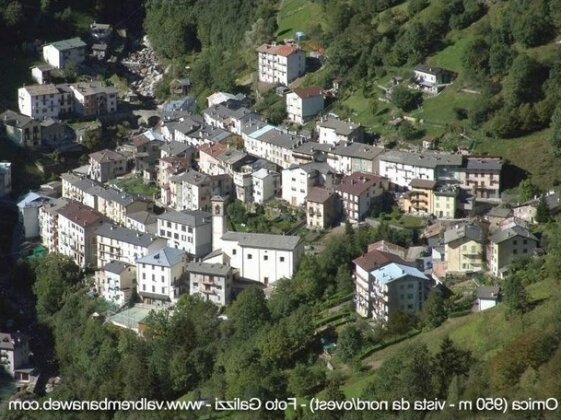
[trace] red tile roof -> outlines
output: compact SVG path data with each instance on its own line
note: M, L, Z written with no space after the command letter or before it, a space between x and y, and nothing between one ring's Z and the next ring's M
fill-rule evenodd
M375 251L381 251L386 253L390 253L398 256L404 259L407 253L407 249L398 245L392 243L384 240L382 240L368 245L368 252Z
M354 196L360 196L377 183L382 182L385 178L371 174L360 172L355 172L348 176L342 178L341 183L337 186L337 190L341 191L341 192L350 194Z
M257 51L270 54L278 55L286 57L300 50L299 48L288 45L283 44L279 45L264 44L257 48Z
M86 206L74 201L72 201L58 211L59 215L64 217L76 224L82 227L86 227L103 221L103 216L99 213L90 207Z
M199 152L207 154L213 157L216 157L223 153L228 149L228 145L223 143L216 143L214 144L206 144L199 147Z
M323 203L329 199L333 194L333 193L328 191L324 188L317 187L313 187L311 188L310 188L306 197L306 200L312 202L319 203Z
M141 146L150 142L150 141L144 134L140 134L131 138L131 143L136 146Z
M320 96L322 93L322 88L318 86L313 86L309 87L303 88L298 88L293 90L294 93L301 98L306 98L316 96Z
M358 266L367 271L382 267L383 266L392 262L409 265L409 264L397 255L387 252L377 250L373 250L352 261Z

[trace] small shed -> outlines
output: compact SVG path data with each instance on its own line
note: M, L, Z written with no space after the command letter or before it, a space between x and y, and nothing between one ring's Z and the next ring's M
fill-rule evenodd
M500 286L481 286L476 289L477 307L479 311L483 311L491 308L497 305L498 301L500 297Z
M188 93L190 89L191 83L189 79L185 78L181 79L175 79L170 82L170 93L173 95L184 95Z

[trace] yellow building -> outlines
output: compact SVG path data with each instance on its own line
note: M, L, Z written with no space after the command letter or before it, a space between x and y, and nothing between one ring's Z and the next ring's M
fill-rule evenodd
M413 179L408 186L412 189L404 194L399 203L401 210L406 213L429 214L433 213L434 190L436 185L435 181L419 179Z
M432 214L439 218L455 218L458 205L458 196L459 190L456 186L447 187L443 186L436 189L433 194L433 207Z
M448 230L444 233L445 251L446 269L447 273L465 273L476 272L484 270L485 258L485 234L483 230L479 225L471 224L467 224Z

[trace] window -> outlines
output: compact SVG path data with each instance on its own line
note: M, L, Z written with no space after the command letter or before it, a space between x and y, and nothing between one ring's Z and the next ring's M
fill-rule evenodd
M523 250L524 255L525 254L527 253L527 249L525 247Z
M146 275L144 272L142 275L142 279L145 280L146 279Z
M155 293L155 287L153 284L152 288L152 292Z
M167 227L170 228L171 228L171 222L168 221L167 223Z
M517 250L515 248L513 251L513 254L517 254Z
M513 245L517 245L517 240L513 240Z
M181 229L184 233L186 230L186 226L182 225L181 228Z
M263 259L265 260L263 261L268 261L268 255L264 255Z
M280 256L282 257L280 257L280 262L284 262L285 261L285 257Z
M251 260L252 258L252 254L248 254L247 258L248 256L248 260Z
M526 245L528 241L525 239L523 241L524 246L525 245Z
M165 280L165 276L162 275L161 277L161 281L164 282Z
M236 255L237 252L236 249L233 249L232 252L233 255Z

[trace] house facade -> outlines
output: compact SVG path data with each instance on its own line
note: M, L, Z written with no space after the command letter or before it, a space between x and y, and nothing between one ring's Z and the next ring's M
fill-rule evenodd
M296 124L303 124L323 110L324 106L324 99L321 87L313 86L312 87L300 88L295 89L290 93L286 95L286 106L287 116L290 121Z
M293 149L307 141L305 137L295 134L291 134L276 127L270 125L266 125L254 131L250 130L242 135L246 151L250 154L267 160L274 163L284 169L288 168L293 164L292 153Z
M167 246L174 248L181 249L194 258L200 258L212 251L212 225L211 214L200 210L184 210L182 211L168 211L157 216L157 231L159 236L167 239Z
M496 200L500 199L501 172L503 163L500 158L486 157L479 157L471 156L466 159L465 187L471 191L477 199L485 199Z
M282 199L286 201L293 206L303 206L310 189L315 186L324 186L331 189L337 184L339 178L335 170L327 164L323 162L312 162L306 164L298 165L294 165L282 171Z
M363 220L368 214L371 208L373 201L389 188L389 181L382 177L361 172L356 172L351 175L342 178L340 184L336 186L335 190L339 193L342 202L343 214L351 223L357 223Z
M117 110L117 89L112 86L106 86L104 82L79 82L70 85L74 99L74 111L78 114L84 116L89 116L102 115L112 113Z
M341 203L338 194L321 187L314 187L310 188L306 197L306 224L309 230L320 230L328 228L334 225L340 218Z
M10 110L8 110L0 114L0 127L2 127L8 139L17 145L24 148L35 149L40 148L42 139L41 132L41 121L33 119L25 115L20 114Z
M538 239L525 227L518 225L513 225L497 231L490 237L487 247L487 267L489 272L498 277L503 277L507 270L510 263L517 258L532 256L538 245Z
M479 225L475 224L465 224L445 231L444 235L446 268L448 273L468 273L484 271L486 262L485 255L485 233Z
M277 172L265 168L261 168L251 174L253 203L262 204L279 195L281 191L281 175Z
M189 290L191 295L196 295L219 306L224 306L230 303L232 297L233 271L230 265L226 264L198 262L189 262L187 265L187 271L189 278Z
M186 270L188 259L187 254L183 251L175 248L163 247L139 259L136 264L137 270L137 291L144 303L165 306L176 303L179 297L183 294L188 292L188 284Z
M136 274L135 267L126 263L119 261L114 261L107 264L95 273L95 280L97 291L104 299L120 307L129 302L133 291Z
M330 115L325 117L320 118L316 125L316 129L318 133L318 139L319 143L331 145L337 145L343 143L357 142L362 143L364 140L364 128L359 124L354 123L349 120L346 121Z
M105 148L104 150L90 154L89 159L90 166L88 174L90 178L100 183L104 183L116 177L123 175L127 173L127 158L123 155L117 152Z
M44 61L56 68L62 69L69 63L70 63L76 66L82 63L85 59L85 53L86 45L79 37L70 39L58 41L44 46L42 52Z
M260 82L275 84L287 85L295 79L305 74L306 70L305 56L305 52L295 46L287 45L264 44L257 48L258 56L258 77Z

